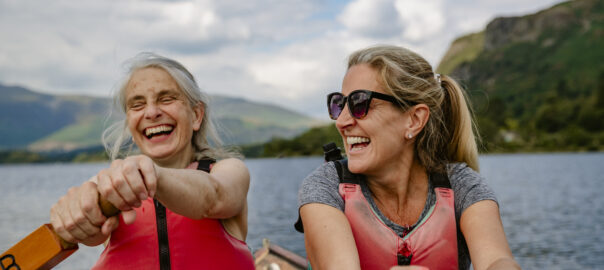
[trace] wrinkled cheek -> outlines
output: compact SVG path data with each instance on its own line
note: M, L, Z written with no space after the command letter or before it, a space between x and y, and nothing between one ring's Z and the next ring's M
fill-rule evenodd
M140 140L141 134L137 131L135 127L131 127L129 124L127 127L130 134L134 141L137 145Z

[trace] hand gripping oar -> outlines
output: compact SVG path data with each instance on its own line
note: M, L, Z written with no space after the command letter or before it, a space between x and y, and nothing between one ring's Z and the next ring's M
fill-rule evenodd
M0 256L0 270L17 270L50 269L58 264L77 250L79 245L67 242L61 238L55 233L51 224L44 224L9 249ZM99 204L104 216L109 217L117 215L120 211L99 195Z

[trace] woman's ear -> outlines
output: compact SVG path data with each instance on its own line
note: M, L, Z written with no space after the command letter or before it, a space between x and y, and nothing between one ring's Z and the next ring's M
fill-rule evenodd
M407 133L403 135L408 139L410 139L416 136L422 131L426 124L428 120L430 115L430 111L428 106L424 104L418 104L413 106L407 111L410 118L410 120L408 124L408 128Z
M193 129L194 131L198 131L200 129L203 119L205 111L204 108L203 104L200 102L196 105L198 106L193 107L192 109L194 113L193 125Z

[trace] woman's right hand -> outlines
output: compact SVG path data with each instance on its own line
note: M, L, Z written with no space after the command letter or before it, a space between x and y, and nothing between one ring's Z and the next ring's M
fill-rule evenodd
M102 213L98 203L98 194L96 182L87 181L78 187L73 187L68 190L67 194L62 197L51 207L50 214L51 223L56 233L63 239L68 242L84 244L88 246L95 246L104 242L113 230L117 228L119 221L117 216L106 218Z
M150 197L154 197L157 185L157 175L154 162L149 157L142 155L128 157L124 159L117 159L112 162L109 168L101 170L97 175L98 191L104 198L121 211L129 211L141 206L143 201Z

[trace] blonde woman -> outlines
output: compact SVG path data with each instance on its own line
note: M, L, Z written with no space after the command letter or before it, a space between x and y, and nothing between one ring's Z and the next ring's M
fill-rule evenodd
M316 269L387 269L399 265L415 265L411 269L468 269L471 263L475 269L518 269L505 237L495 196L479 174L478 157L471 112L461 89L451 77L436 75L425 59L408 49L392 46L377 46L360 50L350 56L341 91L328 94L328 110L343 140L348 161L327 162L305 179L299 192L299 210L302 223L297 223L297 228L304 231L307 254L312 267Z

